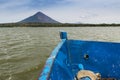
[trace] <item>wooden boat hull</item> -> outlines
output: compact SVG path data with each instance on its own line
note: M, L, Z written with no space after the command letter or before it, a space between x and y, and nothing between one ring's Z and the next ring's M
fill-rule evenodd
M84 70L89 70L95 73L100 73L101 77L102 80L102 78L105 79L107 78L112 79L120 79L120 43L108 42L91 41L73 40L68 40L67 37L67 33L65 32L61 32L61 40L62 40L58 45L53 51L50 57L47 59L46 64L38 80L75 80L76 77L79 71Z

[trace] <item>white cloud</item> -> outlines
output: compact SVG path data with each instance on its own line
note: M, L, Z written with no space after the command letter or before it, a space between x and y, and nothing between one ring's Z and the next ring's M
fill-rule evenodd
M66 23L71 22L71 23L74 22L92 23L120 23L120 5L120 0L60 0L62 1L57 0L53 0L53 1L57 1L53 4L49 4L49 2L45 2L43 1L48 1L46 0L38 0L36 1L40 2L38 1L43 2L45 3L40 3L46 5L40 6L39 7L39 3L35 2L34 5L31 5L33 1L34 0L6 0L6 2L2 3L1 1L0 6L0 23L7 22L16 22L21 20L27 17L32 15L38 11L41 11L54 19L58 21ZM35 6L35 4L38 5L38 6ZM52 5L52 7L48 6L51 5Z
M67 23L71 22L71 23L75 22L90 23L120 23L120 15L119 17L120 11L114 10L114 11L110 9L99 9L101 8L97 9L91 9L87 8L89 9L80 8L77 6L68 6L66 7L53 8L43 11L48 15L57 20L61 22Z

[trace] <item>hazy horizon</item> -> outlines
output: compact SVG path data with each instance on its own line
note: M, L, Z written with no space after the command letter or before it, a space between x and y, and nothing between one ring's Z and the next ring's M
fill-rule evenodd
M120 23L120 4L119 6L120 2L119 0L0 0L0 18L0 23L6 23L17 22L22 20L26 18L35 14L35 13L40 11L41 12L47 15L57 21L64 23Z

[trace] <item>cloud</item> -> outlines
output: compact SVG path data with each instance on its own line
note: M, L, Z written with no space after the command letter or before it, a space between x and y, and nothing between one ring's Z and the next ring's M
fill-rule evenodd
M78 5L74 6L75 5L69 5L67 6L52 8L50 9L45 11L46 14L47 12L47 15L51 16L55 19L61 22L67 23L71 22L70 23L82 22L80 23L120 23L119 19L120 19L119 15L120 13L120 12L117 8L116 10L112 9L111 8L111 7L106 8L102 8L103 6L102 7L96 6L98 7L92 6L94 7L93 9L91 5L91 7L82 7Z
M14 11L21 9L19 10L24 9L32 10L35 9L42 9L54 7L61 6L66 4L66 1L64 0L0 0L0 10L5 11L6 10L7 11L8 10L13 11L11 10L16 10Z
M0 0L0 11L1 11L0 15L1 19L0 18L0 23L7 22L16 22L21 20L25 18L34 14L39 11L43 11L44 9L48 9L53 7L56 6L57 8L57 5L64 4L64 1L62 0Z
M117 22L118 24L120 17L119 18L120 10L120 0L0 0L0 19L1 24L3 22L16 22L21 20L27 17L32 15L38 11L41 11L51 17L61 22L78 22L99 23L110 22L108 23Z
M6 0L2 3L0 3L0 9L5 9L18 8L20 5L20 7L25 5L30 1L28 0Z

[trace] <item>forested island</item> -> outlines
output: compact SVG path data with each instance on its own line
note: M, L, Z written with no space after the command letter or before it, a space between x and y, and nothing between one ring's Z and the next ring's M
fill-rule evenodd
M72 23L62 23L53 19L45 14L41 12L39 12L35 13L35 14L20 21L15 23L2 23L1 22L0 27L108 27L106 26L110 27L114 26L112 27L120 27L120 24L114 24L116 23L108 24L104 23L100 24L93 24L81 23L77 24L79 23L75 24L77 23L70 24Z
M4 24L0 24L0 27L120 27L120 24L103 24L105 23L101 24L77 24L63 23L2 23Z

